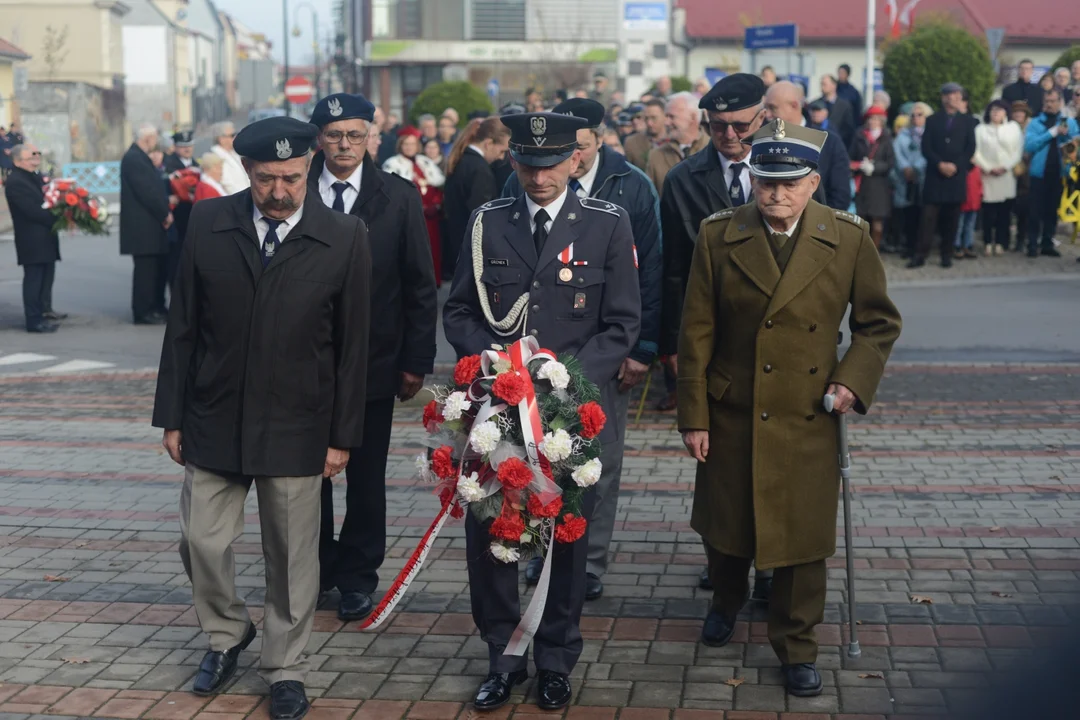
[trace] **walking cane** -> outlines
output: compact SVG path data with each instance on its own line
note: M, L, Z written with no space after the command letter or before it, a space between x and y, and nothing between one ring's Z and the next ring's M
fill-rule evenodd
M855 615L856 606L855 595L855 578L852 531L850 483L850 457L847 434L846 416L840 413L838 428L839 465L842 484L845 531L845 543L847 574L847 589L849 612L850 641L848 648L848 658L857 658L861 656L861 650L859 645ZM826 411L832 414L836 399L833 394L826 394L823 399L823 404ZM839 340L842 342L842 332Z

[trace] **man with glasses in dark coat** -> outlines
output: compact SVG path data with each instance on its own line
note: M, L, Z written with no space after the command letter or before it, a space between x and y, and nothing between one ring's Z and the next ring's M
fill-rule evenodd
M361 95L337 93L319 100L310 121L319 128L318 145L308 176L308 192L333 210L360 218L369 230L372 259L372 280L369 289L373 321L370 332L366 407L363 441L351 451L346 473L346 513L340 533L335 541L333 491L329 477L322 480L322 520L320 541L321 591L327 592L336 586L341 594L337 615L344 621L361 620L371 612L386 548L386 468L396 398L406 402L415 396L434 367L436 348L437 294L431 250L418 191L412 183L379 169L367 153L366 144L376 107Z

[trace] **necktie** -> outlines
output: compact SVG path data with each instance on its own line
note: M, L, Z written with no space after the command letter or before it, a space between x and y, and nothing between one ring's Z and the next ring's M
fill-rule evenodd
M586 194L583 187L580 182L576 179L571 179L569 182L569 187L574 193L580 197L584 197Z
M339 212L345 212L344 201L344 192L349 187L348 183L342 182L335 182L331 186L335 194L332 209Z
M737 207L746 203L746 199L744 193L741 181L742 173L746 166L744 163L735 163L731 166L733 177L729 190L731 202L733 207Z
M533 234L533 238L536 251L538 258L546 241L548 234L546 227L546 223L550 220L549 214L542 208L536 212L534 218L535 228Z
M281 225L283 221L275 220L265 217L263 219L267 224L269 228L264 240L262 248L262 262L264 269L269 263L275 254L280 243L277 233L277 229Z

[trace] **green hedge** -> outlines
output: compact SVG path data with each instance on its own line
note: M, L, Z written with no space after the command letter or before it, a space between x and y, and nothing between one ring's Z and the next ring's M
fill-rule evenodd
M452 107L458 112L460 120L459 126L463 127L468 121L468 115L476 110L494 111L491 101L484 91L468 82L441 82L429 86L417 96L409 115L411 123L417 124L417 119L424 114L431 114L438 118L447 108Z
M943 19L934 19L916 27L912 33L886 45L883 65L885 89L890 95L894 108L910 101L921 101L940 108L940 87L950 81L959 83L970 92L970 108L976 112L988 103L994 88L995 76L988 50L983 40L974 36L965 29Z
M1061 55L1057 59L1051 67L1051 72L1059 67L1071 68L1072 63L1080 59L1080 45L1074 45L1067 50Z

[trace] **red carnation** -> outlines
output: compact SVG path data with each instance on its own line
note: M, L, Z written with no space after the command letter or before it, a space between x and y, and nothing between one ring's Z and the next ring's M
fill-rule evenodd
M97 208L95 207L91 207L89 211L90 215L92 219L97 220L98 218L99 212Z
M557 496L547 504L543 504L537 495L533 494L528 497L527 508L530 515L537 518L552 518L557 517L562 508L563 501L561 496Z
M88 197L89 193L86 189L82 187L78 187L75 191L79 198L84 198Z
M452 451L451 447L443 445L434 451L432 459L432 466L437 476L443 479L450 479L456 477L456 472L452 457Z
M492 390L493 394L505 401L511 405L517 405L525 398L527 389L526 381L516 372L509 372L498 375L493 384Z
M453 378L456 385L461 386L469 385L477 376L481 368L481 357L478 355L472 355L461 358L457 363L455 367Z
M422 424L429 433L435 432L437 426L446 420L440 411L438 403L432 399L424 408L423 413Z
M455 493L454 489L449 487L444 487L439 494L440 503L443 507L447 505L454 499Z
M578 412L582 427L581 436L586 439L590 439L597 436L603 428L606 422L606 417L600 405L593 401L591 401L578 407Z
M501 463L498 468L497 475L498 480L505 488L513 490L520 490L525 488L533 481L533 473L530 467L521 460L517 458L509 458Z
M460 504L455 502L451 508L450 513L451 517L455 519L461 519L464 515L464 510Z
M74 206L78 204L78 196L74 193L69 192L65 196L65 200L66 204L70 206Z
M562 543L573 543L580 539L584 534L588 523L584 517L575 517L572 513L568 513L563 516L563 521L555 530L555 540Z
M491 537L512 542L519 542L522 534L525 532L525 524L520 514L515 512L511 514L505 514L496 519L492 524L489 531Z

